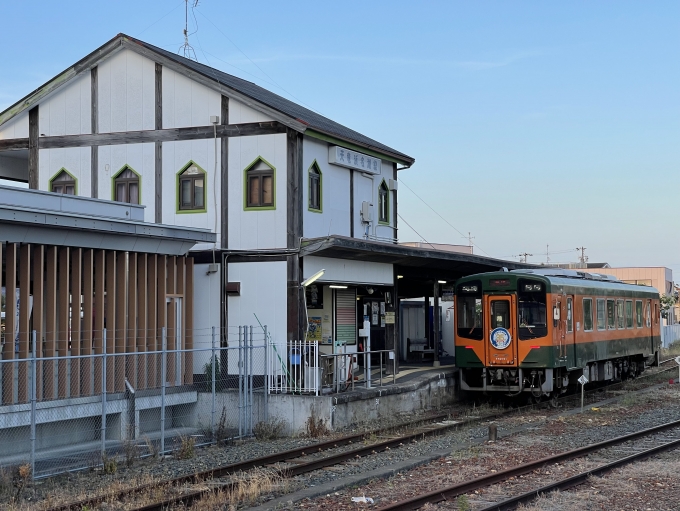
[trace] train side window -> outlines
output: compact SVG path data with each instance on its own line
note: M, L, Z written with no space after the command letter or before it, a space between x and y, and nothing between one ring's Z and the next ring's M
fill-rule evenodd
M640 300L636 300L635 304L636 320L636 327L638 328L642 328L643 326L643 308L642 301Z
M651 327L651 311L650 302L648 301L646 305L646 325L647 327Z
M608 329L616 329L616 313L615 300L611 299L606 300L607 310L607 325Z
M632 300L627 300L625 304L625 310L626 328L631 329L629 328L633 328L633 304Z
M593 329L592 298L583 298L583 319L584 331L592 331Z
M605 299L597 299L597 330L606 330L606 320L605 303Z
M617 326L617 328L621 329L625 328L624 305L624 300L620 299L618 299L616 304Z
M658 304L655 304L654 307L654 319L655 317L654 323L657 324L659 323L659 319Z
M573 301L571 297L567 298L567 332L573 332Z

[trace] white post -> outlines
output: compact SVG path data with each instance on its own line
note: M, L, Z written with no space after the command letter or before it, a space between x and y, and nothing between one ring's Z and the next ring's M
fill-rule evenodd
M211 424L212 439L215 443L215 422L216 400L216 370L215 366L216 364L215 341L215 328L213 325L212 330L211 346L212 344L211 357L212 381L211 385L212 397Z
M101 430L101 450L103 456L106 450L106 405L107 383L107 330L103 328L102 343L103 348L102 357L102 407Z
M37 362L36 358L37 354L36 350L37 346L36 339L36 331L32 330L32 351L31 370L32 374L31 379L31 453L31 476L34 481L35 477L35 455L36 433L36 393L37 387L36 383L37 373Z
M161 433L161 439L160 454L163 455L165 451L165 414L166 410L165 403L166 391L167 349L166 327L162 327L162 346L161 369Z
M268 354L269 348L269 344L267 332L267 326L264 326L264 392L264 420L268 422L268 399L270 384L269 377Z

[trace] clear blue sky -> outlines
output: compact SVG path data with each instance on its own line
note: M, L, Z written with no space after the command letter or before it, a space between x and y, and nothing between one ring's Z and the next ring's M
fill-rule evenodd
M575 246L585 246L591 261L606 261L613 265L670 266L680 281L680 1L589 1L585 2L491 1L468 2L350 1L244 2L201 0L195 14L199 31L189 38L200 61L260 84L416 158L414 168L399 173L403 181L461 232L473 232L479 253L508 258L523 251L535 254L528 261L545 261L546 243L552 251L573 250L551 256L556 261L576 260ZM183 1L97 1L23 2L0 0L0 17L4 22L0 37L0 111L121 31L175 52L183 42L184 8ZM467 243L402 185L399 194L399 212L428 242ZM403 240L419 239L402 221L398 237ZM190 31L196 28L190 12Z

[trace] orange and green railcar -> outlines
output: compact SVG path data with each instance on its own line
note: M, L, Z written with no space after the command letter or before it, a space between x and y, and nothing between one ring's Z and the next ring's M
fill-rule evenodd
M660 345L659 294L655 288L623 283L609 276L559 269L539 269L495 272L473 275L461 279L456 283L454 312L456 363L460 371L461 390L470 392L499 393L514 395L525 393L534 398L555 397L577 383L582 374L589 382L619 379L640 374L647 364L657 362Z

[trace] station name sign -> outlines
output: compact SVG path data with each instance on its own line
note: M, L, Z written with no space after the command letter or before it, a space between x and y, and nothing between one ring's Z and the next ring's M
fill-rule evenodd
M331 146L329 149L329 163L350 168L364 172L374 174L380 174L382 162L380 158L370 156L351 150L338 146Z

